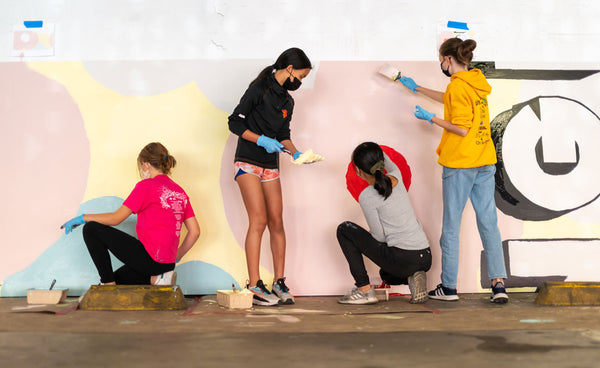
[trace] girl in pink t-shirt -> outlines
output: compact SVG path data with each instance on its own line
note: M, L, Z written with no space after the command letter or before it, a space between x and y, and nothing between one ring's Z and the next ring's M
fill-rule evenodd
M183 189L167 176L176 164L176 160L161 143L155 142L149 144L142 149L137 160L140 173L143 178L135 187L119 209L111 213L81 215L64 224L65 233L69 234L74 227L83 224L83 237L103 284L139 284L172 285L176 282L175 265L191 248L199 237L200 229L187 195ZM112 227L121 223L133 213L138 215L136 230L138 239ZM125 264L113 272L109 251ZM181 245L179 243L182 224L186 227L187 233Z

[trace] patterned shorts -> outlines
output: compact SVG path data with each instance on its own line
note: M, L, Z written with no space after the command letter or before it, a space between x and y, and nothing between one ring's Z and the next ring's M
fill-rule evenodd
M235 174L234 179L243 174L251 174L256 176L260 178L261 182L265 182L272 181L278 179L280 174L278 169L267 169L259 166L239 161L234 162Z

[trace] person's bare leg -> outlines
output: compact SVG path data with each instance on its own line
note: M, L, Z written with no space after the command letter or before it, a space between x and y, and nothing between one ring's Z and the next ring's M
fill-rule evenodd
M267 217L267 225L269 229L271 251L272 253L274 273L274 282L284 277L285 267L286 240L282 216L283 209L281 183L279 179L263 183L263 188L266 205Z
M260 277L259 269L260 265L260 252L262 236L267 225L267 213L262 185L260 180L257 176L250 174L239 175L236 180L239 186L240 190L248 216L249 224L245 242L245 248L250 287L255 286Z

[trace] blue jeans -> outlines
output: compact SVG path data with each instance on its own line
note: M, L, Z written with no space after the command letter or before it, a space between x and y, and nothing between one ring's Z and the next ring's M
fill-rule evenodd
M482 167L463 169L443 168L443 226L440 242L442 253L442 272L441 277L443 286L456 289L459 258L459 237L462 215L467 199L470 199L476 215L477 224L485 255L488 268L488 275L491 280L498 278L506 278L506 273L501 238L497 223L496 207L494 198L495 182L494 178L495 170L495 165L487 165Z

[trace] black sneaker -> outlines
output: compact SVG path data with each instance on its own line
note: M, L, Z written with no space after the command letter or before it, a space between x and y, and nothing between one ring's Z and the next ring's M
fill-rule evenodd
M455 301L459 300L459 298L457 294L457 290L453 288L449 288L445 287L441 284L439 284L436 288L428 293L429 298L438 300L451 301Z
M501 282L497 282L496 284L492 286L492 294L490 298L490 302L499 304L503 304L508 302L508 296L506 293L505 287L503 283Z
M265 286L262 280L258 280L257 285L253 287L249 287L247 284L247 289L251 291L254 295L253 296L253 304L263 306L274 306L279 304L279 298L268 290Z

